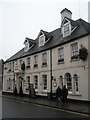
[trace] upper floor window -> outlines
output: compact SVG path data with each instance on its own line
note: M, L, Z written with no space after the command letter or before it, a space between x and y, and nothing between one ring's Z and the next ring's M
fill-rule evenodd
M71 45L71 57L72 55L71 59L74 59L78 58L78 45L79 44L75 43Z
M19 64L21 67L22 61L22 59L19 60Z
M64 48L59 48L58 51L58 62L60 62L64 61Z
M11 71L11 63L12 62L8 63L8 71Z
M9 73L11 71L13 71L14 67L14 62L10 62L9 64L8 62L8 69Z
M47 65L47 53L43 53L42 56L42 65Z
M38 55L35 55L34 58L34 67L38 67Z
M65 37L71 34L71 27L70 22L68 22L64 24L63 27L63 37Z
M30 57L28 57L27 60L27 67L30 67Z

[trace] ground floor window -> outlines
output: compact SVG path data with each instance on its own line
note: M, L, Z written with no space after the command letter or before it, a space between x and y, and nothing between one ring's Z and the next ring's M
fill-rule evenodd
M12 82L10 77L7 81L7 89L9 89L10 90L12 86Z
M47 90L47 75L42 75L43 85L43 89L46 90Z
M70 73L66 73L65 76L66 84L68 91L72 91L72 81L71 74Z
M38 76L36 74L34 77L34 85L35 89L38 89Z
M63 76L60 76L59 79L59 85L62 89L63 85Z
M62 89L63 84L64 86L65 84L69 92L74 92L75 93L79 92L79 76L76 74L75 73L72 77L70 73L66 73L64 77L61 75L60 74L59 81L59 85Z
M78 92L78 77L75 73L73 77L74 83L74 91L77 92Z
M26 88L28 91L30 84L30 76L27 76L26 81L27 79L26 84Z

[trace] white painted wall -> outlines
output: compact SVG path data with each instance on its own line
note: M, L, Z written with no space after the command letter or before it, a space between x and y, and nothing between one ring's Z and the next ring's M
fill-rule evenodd
M89 88L90 70L90 47L89 49L90 43L90 36L88 37L84 37L74 41L58 47L53 49L52 52L52 64L53 64L52 68L53 72L52 77L53 75L56 79L57 86L55 87L54 88L53 83L56 81L53 81L52 86L54 92L59 84L59 77L61 74L64 78L65 73L69 72L73 78L74 73L75 75L76 73L79 77L79 94L69 94L69 96L68 97L72 99L85 100L90 100L90 97L88 97L89 91L88 93ZM50 73L50 50L49 50L45 52L47 52L47 67L42 67L42 56L43 52L37 54L38 56L38 68L33 68L34 62L34 55L31 55L30 57L31 61L31 65L30 68L26 68L25 70L24 79L26 83L26 76L28 76L29 75L31 79L31 83L33 83L33 77L34 75L38 75L39 84L38 85L39 88L37 92L38 95L47 95L47 92L51 92L50 91L51 82ZM88 59L84 62L80 60L75 61L71 61L71 51L70 47L72 43L75 43L78 42L78 46L80 49L81 44L83 44L88 50L89 56L88 54ZM58 64L58 48L61 48L59 47L64 47L64 60L65 60L64 64ZM9 76L12 76L12 80L14 76L13 72L11 73L8 72L8 69L7 69L5 70L4 71L4 78L3 91L7 91L6 89L7 83L6 81ZM43 74L47 74L47 91L43 91L42 84L42 76ZM26 88L23 82L23 91L25 94L29 94L27 93L26 92ZM15 71L15 67L14 67L14 71L15 73L19 73L20 71L20 66L18 66L18 70ZM23 62L24 60L26 65L27 61L27 57L26 57L22 59ZM4 64L4 67L9 65L8 64L7 62L5 66ZM18 65L19 65L19 60L17 60ZM14 66L16 64L16 62L14 62Z
M64 45L54 49L53 50L53 60L52 58L53 62L53 75L56 79L58 86L59 84L59 76L62 75L64 77L67 72L69 72L73 78L74 73L75 75L76 73L79 77L79 95L75 95L71 94L70 93L69 98L83 100L88 100L88 59L84 62L80 60L75 61L71 61L71 44L74 43L78 42L78 49L80 48L81 44L88 49L88 37L84 37L79 39ZM64 47L64 64L58 64L58 48L60 48L60 47ZM54 88L53 88L54 90L56 89Z

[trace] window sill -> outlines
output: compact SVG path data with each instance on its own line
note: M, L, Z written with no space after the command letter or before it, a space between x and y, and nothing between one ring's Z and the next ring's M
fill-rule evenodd
M37 69L39 67L33 67L33 69Z
M78 58L76 59L71 59L70 62L79 61L81 59Z
M49 65L43 65L40 67L44 68L42 67L47 67Z
M30 66L27 66L26 69L30 69Z
M60 64L64 64L66 62L63 61L61 62L56 63L59 65Z
M69 95L72 96L81 96L81 94L79 93L74 92L70 92Z
M35 89L35 92L38 93L38 89Z
M7 71L7 73L14 72L12 69L11 71Z
M47 93L47 90L43 90L42 93Z

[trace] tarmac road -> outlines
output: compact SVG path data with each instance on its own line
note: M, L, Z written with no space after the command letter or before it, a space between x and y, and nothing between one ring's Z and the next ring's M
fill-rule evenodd
M23 102L16 100L3 97L2 98L2 117L5 118L85 118L83 119L87 120L85 119L89 117L87 115L79 114L81 113L76 113L68 111L62 110L55 108L48 107L46 106L33 104L31 103Z

